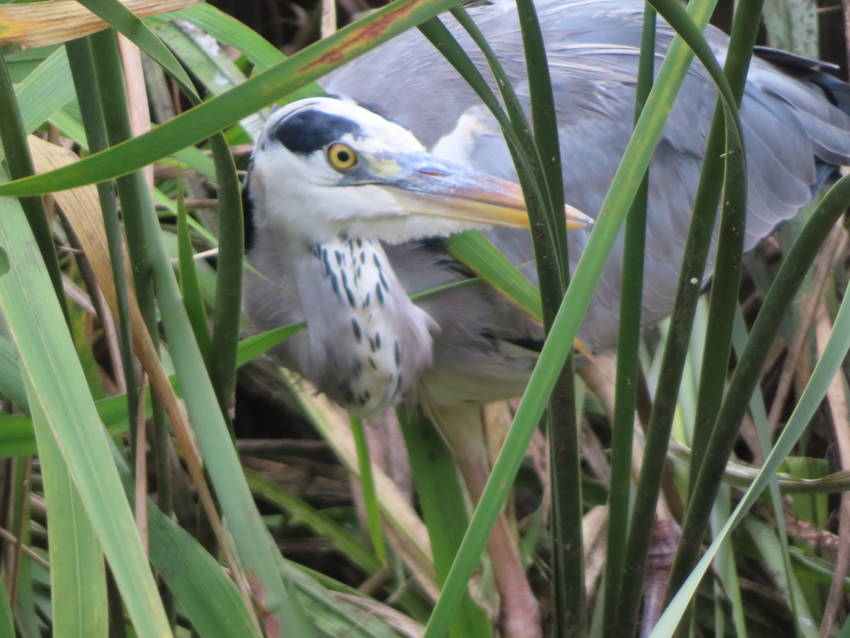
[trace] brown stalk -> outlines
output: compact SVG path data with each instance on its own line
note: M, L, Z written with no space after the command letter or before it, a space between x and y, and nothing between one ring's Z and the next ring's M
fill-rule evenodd
M850 567L850 493L844 491L841 495L839 513L838 550L828 599L820 627L820 637L831 636L831 630L846 599L844 592L844 581ZM831 414L835 440L841 469L850 469L850 412L843 373L839 370L832 380L827 391L827 400ZM815 330L818 354L822 357L833 326L833 322L822 295L816 316ZM834 243L834 249L826 254L830 270L839 258L845 254L847 245L847 234L841 229L841 234Z
M136 453L134 471L135 475L134 517L145 552L149 555L149 544L147 506L147 455L146 450L147 434L147 420L145 414L145 401L139 401L136 419L136 438L135 445ZM142 374L139 383L139 396L144 396L144 389L146 382L146 376Z
M822 298L832 270L832 259L818 259L816 263L813 278L813 293L802 301L800 316L800 325L788 350L768 417L768 430L772 437L775 432L794 378L800 356L806 343L807 336L814 322L819 303ZM835 230L827 242L822 254L827 255L833 255L835 243L840 239Z

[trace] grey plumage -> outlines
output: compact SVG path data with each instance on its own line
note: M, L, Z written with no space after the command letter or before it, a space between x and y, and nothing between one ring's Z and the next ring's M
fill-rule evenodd
M597 213L629 136L643 3L629 0L546 0L536 3L548 50L558 112L567 201L590 215ZM748 155L749 203L746 244L748 250L782 221L791 217L808 201L817 178L816 163L839 164L850 162L850 118L827 101L820 88L787 76L765 61L753 60L741 113ZM409 129L426 146L458 163L507 179L515 179L509 156L495 125L466 84L418 32L411 30L327 77L326 90L381 108L381 113ZM409 327L398 326L403 351L409 340L415 353L405 374L421 379L407 390L427 388L427 400L437 403L492 400L520 394L535 359L534 343L542 338L541 329L486 286L479 284L457 288L419 301L416 305L424 311ZM714 87L699 63L692 65L652 162L643 318L648 323L670 312L715 95ZM311 378L338 400L349 403L340 389L353 370L332 355L317 359L315 352L333 353L352 337L350 326L335 325L333 298L317 298L328 280L313 258L275 250L282 240L266 229L248 254L253 265L269 279L249 275L246 284L247 310L261 329L307 319L310 334L294 338L280 350L285 361ZM400 286L409 292L445 283L465 276L435 241L417 241L382 246ZM471 11L505 66L520 96L528 102L517 17L509 5L498 3ZM579 335L591 347L599 349L615 346L622 252L616 247ZM534 280L530 242L525 232L501 227L487 232L493 241ZM570 255L574 263L590 233L583 230L570 232ZM663 22L659 24L657 58L660 63L674 33ZM706 36L721 59L728 38L711 27ZM458 28L451 28L482 69L484 60ZM308 348L316 340L326 341L327 349Z

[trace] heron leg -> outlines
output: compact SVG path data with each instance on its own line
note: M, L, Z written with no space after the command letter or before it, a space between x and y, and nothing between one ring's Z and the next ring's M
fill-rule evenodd
M511 525L503 512L499 516L492 530L487 549L492 562L495 585L501 600L500 622L504 638L538 638L542 636L539 606L528 581L520 557L515 528ZM439 406L435 411L435 420L453 453L473 501L477 502L484 488L490 472L490 459L484 435L481 405L457 405L453 406Z

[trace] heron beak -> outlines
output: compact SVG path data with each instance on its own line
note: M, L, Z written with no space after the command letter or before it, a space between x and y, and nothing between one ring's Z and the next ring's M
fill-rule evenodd
M428 215L488 225L529 229L529 219L524 197L520 185L483 173L479 173L440 159L426 153L414 153L389 159L385 158L372 163L373 175L384 175L382 180L374 182L392 187L392 194L410 214ZM593 219L568 204L564 209L567 229L585 228L593 223Z

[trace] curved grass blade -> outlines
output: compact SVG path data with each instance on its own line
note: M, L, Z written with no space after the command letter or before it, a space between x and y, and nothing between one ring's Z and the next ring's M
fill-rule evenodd
M719 320L716 316L736 301L740 269L747 190L745 157L736 110L745 81L750 54L758 23L746 10L739 10L726 61L726 88L730 90L732 99L722 91L716 105L702 172L695 197L694 214L688 236L678 281L670 331L664 351L659 381L647 430L644 459L629 531L625 572L632 576L623 579L618 630L623 631L637 623L644 570L666 455L699 291L693 282L703 280L715 222L717 206L723 189L723 216L719 233L718 250L725 263L718 261L713 295L717 305L712 308L714 321L709 330L713 350L705 355L702 365L719 378L713 386L704 375L701 380L699 409L704 412L708 407L706 399L722 391L725 366L729 356L733 312L728 310ZM747 8L761 8L755 3L748 3ZM702 526L707 522L707 511Z
M156 27L156 32L179 57L185 67L192 70L193 75L209 95L215 96L243 83L246 78L236 65L222 49L207 47L205 36L194 33L192 29L169 22L164 22ZM252 140L256 140L262 130L263 120L260 114L255 113L240 120L241 126ZM200 101L195 98L195 105Z
M467 231L447 237L445 241L446 248L450 254L472 270L496 290L500 292L538 322L542 322L542 310L539 291L518 268L479 231Z
M516 474L529 441L565 361L571 351L573 341L626 213L647 168L671 107L693 55L681 39L677 38L672 45L625 152L585 248L552 327L553 338L547 339L516 414L512 425L472 519L442 593L426 628L426 637L442 636L445 632L448 621L484 546L489 530L506 499L512 477ZM725 87L721 92L734 116L734 100L725 79L698 32L702 45L693 45L700 53L700 58ZM709 1L689 5L701 26L706 23L714 5ZM696 28L688 17L690 29L685 28L685 34L692 40ZM669 6L659 7L660 2L652 3L664 16Z
M191 7L162 17L174 19L183 19L200 28L219 42L233 47L242 52L255 67L255 71L261 71L283 61L285 57L280 50L246 25L212 5L207 3L201 3Z
M822 357L818 362L790 418L753 483L741 499L732 515L680 587L652 632L649 638L661 638L672 634L676 629L699 585L721 545L728 539L732 531L741 521L760 495L805 430L819 406L834 375L839 371L850 346L850 297L844 297ZM841 181L844 206L850 201L850 179L845 177ZM831 194L836 192L836 187L832 188ZM752 335L756 334L755 326Z
M763 364L787 308L799 287L819 248L836 221L850 203L850 178L845 176L834 185L815 209L782 264L767 294L751 331L747 346L738 361L723 402L718 411L711 437L706 447L705 458L691 496L691 504L683 525L683 540L685 529L689 530L688 538L696 539L699 519L710 507L715 487L722 477L722 473L735 441L738 426L746 410L754 389L760 378ZM686 548L681 544L672 568L671 578L682 579L688 570L684 565L690 565L700 550L700 543L691 541ZM709 462L711 458L724 459L723 463Z
M306 324L300 323L273 329L247 338L241 341L237 353L237 367L241 366L271 349L285 339L301 330L306 328Z
M297 496L283 489L257 471L246 469L246 477L253 492L263 499L289 513L293 520L310 528L318 535L329 541L342 554L369 575L381 569L382 564L366 547L357 535L350 530L345 528Z
M218 97L207 101L142 135L90 156L73 165L30 178L0 185L0 195L28 195L41 194L107 180L130 172L204 139L279 99L283 98L349 60L367 51L407 28L417 25L451 6L454 0L396 0L391 4L340 30L332 36L314 44L283 62L268 69Z
M131 11L123 4L117 0L76 0L81 4L125 36L155 61L175 79L185 93L198 97L194 86L187 73L172 53L152 31ZM160 9L169 12L181 7L168 7L168 3ZM182 4L182 0L170 0L170 4Z

